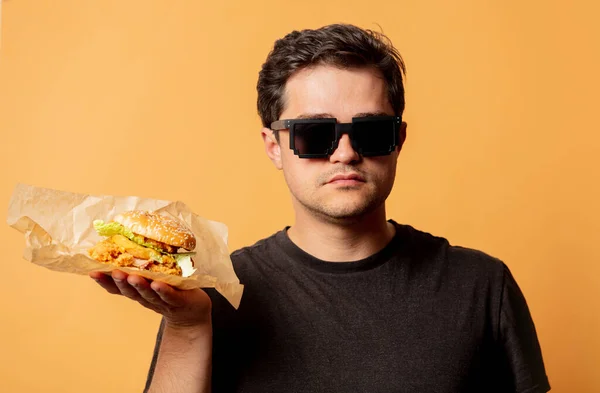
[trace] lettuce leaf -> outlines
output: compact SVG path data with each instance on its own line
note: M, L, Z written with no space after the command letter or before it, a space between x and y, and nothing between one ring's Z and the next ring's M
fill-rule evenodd
M102 236L108 237L119 234L124 236L132 240L136 236L132 232L128 230L122 225L120 223L114 222L105 223L103 220L94 220L93 225L97 233Z
M194 273L196 270L193 266L189 253L185 253L187 254L169 254L171 255L175 258L177 263L181 269L182 271L182 275L183 277L187 277Z
M109 237L118 234L122 235L126 237L130 240L142 246L150 248L161 253L167 254L159 248L152 244L144 242L144 236L136 235L128 229L119 223L113 221L106 223L102 220L95 220L93 223L94 227L98 233L102 236Z
M134 242L142 246L147 247L159 252L159 253L172 256L176 261L178 265L182 268L183 275L186 276L187 271L190 275L195 270L192 266L191 257L196 252L188 252L172 254L165 252L152 244L145 242L143 236L136 235L119 223L113 221L106 223L102 220L94 220L93 225L97 233L102 236L107 237L115 235L122 235ZM154 257L152 258L158 262L162 261Z

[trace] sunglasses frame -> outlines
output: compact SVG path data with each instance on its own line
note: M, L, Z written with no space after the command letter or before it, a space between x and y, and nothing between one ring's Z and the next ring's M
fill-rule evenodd
M349 134L353 149L361 156L383 156L391 154L400 143L399 129L403 119L399 116L368 116L366 117L358 117L352 118L352 123L338 123L336 118L298 119L285 119L274 121L271 125L270 129L274 131L286 130L290 130L290 147L296 155L302 158L327 158L338 148L339 141L344 134ZM295 148L295 124L335 124L335 139L332 143L332 145L325 153L307 154L302 154ZM379 152L364 152L362 148L356 145L356 141L353 137L354 130L353 125L359 123L385 121L389 121L393 120L393 143L387 150L383 150Z

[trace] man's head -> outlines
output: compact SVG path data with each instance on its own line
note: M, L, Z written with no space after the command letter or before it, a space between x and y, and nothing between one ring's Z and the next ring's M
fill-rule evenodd
M362 216L382 207L393 186L397 157L405 137L405 124L399 121L404 109L403 60L384 35L349 25L332 25L315 30L296 31L277 41L260 72L258 84L258 108L263 124L263 137L267 153L278 169L282 169L293 198L296 213L307 213L335 221L344 221ZM377 138L382 139L363 126L362 143L357 142L359 138L342 133L337 145L322 158L301 158L290 149L290 130L285 128L290 122L278 122L285 126L271 127L273 122L280 120L335 118L338 123L351 123L355 117L366 117L367 125L372 124L371 116L388 116L389 124L394 123L394 132L386 130L385 141L391 138L395 141L386 154L366 157L356 152ZM314 138L294 138L294 144L313 143ZM356 178L331 182L335 176ZM281 133L270 128L281 128Z
M288 79L297 71L311 66L328 65L342 69L372 67L378 70L385 81L389 101L396 115L402 116L405 105L403 75L405 71L404 63L400 55L387 38L382 34L350 25L335 24L312 30L293 31L281 39L277 40L260 72L257 88L258 92L258 111L264 127L268 128L272 122L278 119L285 106L285 89Z

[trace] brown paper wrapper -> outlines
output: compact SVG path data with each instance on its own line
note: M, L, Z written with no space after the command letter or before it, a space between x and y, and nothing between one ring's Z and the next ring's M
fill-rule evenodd
M10 200L7 219L9 225L25 235L24 259L40 266L56 271L86 275L93 271L108 272L117 269L141 275L149 279L161 281L180 289L207 288L215 288L237 309L244 289L234 271L227 245L228 230L224 224L203 218L194 213L182 202L151 199L132 196L113 196L80 194L22 184L17 184ZM165 214L169 214L185 222L196 236L197 244L193 259L196 270L190 277L182 277L124 267L118 267L93 260L88 255L87 250L104 238L96 233L92 223L97 219L108 221L121 212L135 209L155 211Z

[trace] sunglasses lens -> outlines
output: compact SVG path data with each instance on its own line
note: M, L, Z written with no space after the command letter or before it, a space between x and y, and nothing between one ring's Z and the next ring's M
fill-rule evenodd
M365 156L373 156L389 154L394 148L396 143L395 128L395 119L374 119L372 120L361 121L353 123L353 136L355 147L359 153Z
M324 157L331 152L331 150L335 143L335 123L296 123L294 126L294 148L297 153L302 156L313 157Z

